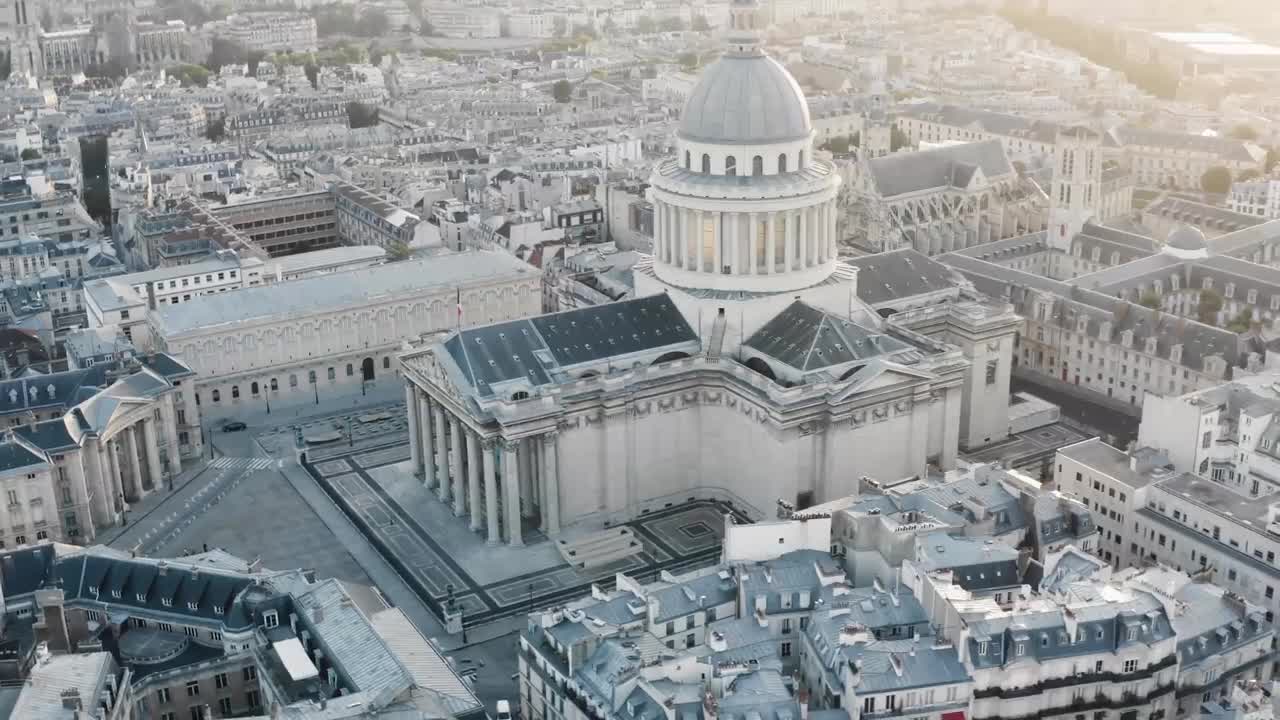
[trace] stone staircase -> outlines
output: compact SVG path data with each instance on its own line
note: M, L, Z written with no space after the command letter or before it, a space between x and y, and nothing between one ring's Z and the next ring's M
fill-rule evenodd
M571 539L562 539L557 541L556 546L565 561L573 567L586 569L600 566L630 557L644 551L643 544L628 527L616 527L607 530Z

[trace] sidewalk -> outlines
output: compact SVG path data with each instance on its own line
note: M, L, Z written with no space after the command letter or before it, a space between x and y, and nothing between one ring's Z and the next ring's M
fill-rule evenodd
M206 483L208 478L201 479L210 469L206 456L200 460L200 465L184 469L173 480L171 492L163 486L141 501L131 504L124 518L125 526L108 528L98 535L98 542L121 549L133 548L151 530L159 526L163 519L182 508L197 495Z
M279 472L294 488L341 543L343 547L361 566L371 580L394 606L399 607L423 634L445 647L451 646L458 641L446 634L443 627L429 609L403 579L307 472L297 464L286 460Z

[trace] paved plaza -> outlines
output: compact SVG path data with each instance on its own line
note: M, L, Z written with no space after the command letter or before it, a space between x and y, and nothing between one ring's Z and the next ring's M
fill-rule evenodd
M650 581L662 570L681 571L718 562L723 536L724 508L712 502L694 502L650 514L628 524L645 546L643 553L606 565L583 571L565 563L551 541L529 526L524 547L487 546L483 534L470 530L468 517L455 517L451 506L441 502L412 474L407 437L401 421L389 419L368 432L353 431L353 440L311 450L307 469L430 604L438 609L451 590L468 626L479 625L573 598L588 592L592 583L611 586L617 571ZM343 421L328 421L333 428L341 427Z

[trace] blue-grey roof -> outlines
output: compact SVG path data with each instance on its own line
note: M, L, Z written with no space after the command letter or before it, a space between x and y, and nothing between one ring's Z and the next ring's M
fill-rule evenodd
M45 461L23 446L12 442L0 443L0 472L5 472L40 464Z
M874 305L931 293L958 286L952 269L912 248L861 256L851 259L846 262L859 270L857 286L858 298L869 304Z
M1166 239L1166 245L1171 248L1190 251L1202 250L1206 248L1205 236L1198 228L1185 224L1181 224L1171 232Z
M799 85L791 74L777 61L765 55L727 54L705 69L685 104L678 133L681 138L697 142L752 145L804 140L812 133L808 103Z
M636 299L462 330L445 341L444 346L466 380L483 396L493 395L493 386L515 381L524 381L536 387L564 379L562 371L577 365L600 362L613 358L654 351L698 342L696 334L665 293Z
M788 366L804 372L815 371L856 362L860 362L915 349L898 339L863 327L850 320L837 317L797 300L774 317L747 339L745 345Z
M868 160L868 170L876 190L880 196L888 198L910 193L945 187L967 187L977 168L988 178L1001 178L1015 173L1000 141L993 139L984 141L965 143L916 152L894 153Z
M919 538L916 547L916 564L922 571L952 570L957 584L967 590L978 591L1019 585L1021 581L1017 568L1018 551L1005 544L981 538L963 538L953 537L943 532L935 532Z

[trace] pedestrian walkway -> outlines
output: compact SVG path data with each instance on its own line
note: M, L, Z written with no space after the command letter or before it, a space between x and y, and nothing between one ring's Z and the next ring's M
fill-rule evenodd
M223 456L215 459L209 465L210 467L224 469L241 469L250 471L266 469L272 467L277 462L269 458L248 458Z

